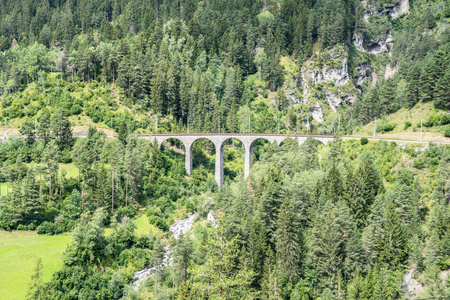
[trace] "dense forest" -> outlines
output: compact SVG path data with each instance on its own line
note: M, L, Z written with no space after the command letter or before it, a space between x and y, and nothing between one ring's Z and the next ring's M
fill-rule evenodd
M425 298L449 295L449 284L444 275L450 266L450 182L450 150L448 146L433 146L421 151L411 146L400 148L395 143L337 140L325 146L310 138L301 146L293 139L287 140L280 148L277 144L259 143L255 150L257 160L253 165L250 179L246 182L240 173L226 167L226 184L218 190L213 177L214 158L207 143L199 141L194 146L195 168L192 176L185 177L183 155L172 146L158 149L157 145L131 137L124 139L107 139L105 134L90 127L88 138L78 138L69 153L79 170L79 177L68 178L63 171L57 171L63 142L52 138L45 142L16 141L2 144L2 159L6 159L2 171L7 181L9 192L0 199L0 227L4 229L35 230L40 234L56 234L72 230L72 242L65 251L63 268L55 273L49 282L44 283L38 274L42 266L38 264L29 293L30 299L119 299L171 299L233 299L240 297L251 299L395 299L408 296L404 278L410 272L421 287L418 294ZM194 213L196 218L192 232L174 239L167 235L171 224ZM143 207L148 219L158 230L146 235L136 235L133 218L139 211ZM156 270L144 286L137 290L130 286L134 273L149 265ZM25 164L21 154L27 148L45 148L33 158L38 165ZM239 146L230 144L225 147L225 156L242 161ZM203 220L209 212L214 212L216 224ZM169 248L172 263L162 264ZM105 228L112 230L106 235Z
M385 120L391 113L425 104L433 105L432 114L424 115L423 126L450 137L450 4L444 0L282 0L204 0L90 0L18 1L0 0L0 81L1 113L24 138L0 142L0 198L0 231L34 231L41 235L71 234L72 240L64 252L63 265L47 282L41 277L44 266L38 259L28 290L28 299L292 299L296 300L450 298L450 146L446 145L398 145L394 142L341 139L377 118L383 119L375 130L388 133L398 125ZM228 140L224 146L225 184L219 188L214 181L214 145L202 139L193 144L193 174L185 175L183 144L170 139L161 146L136 137L135 133L174 132L246 132L334 134L335 140L325 145L310 137L301 146L291 137L280 146L260 140L256 142L250 178L243 178L243 147L238 140ZM187 218L194 218L191 230L177 237L170 227ZM136 217L144 215L153 229L138 235ZM135 272L148 269L152 272L139 288L133 283ZM74 127L86 127L86 137L76 137ZM118 138L108 138L104 131L110 127ZM70 164L77 174L67 174L66 165ZM407 127L420 128L420 121Z
M126 122L129 130L154 130L156 118L160 118L161 131L239 132L246 129L247 119L251 116L254 132L276 132L279 118L282 131L306 131L306 121L316 119L313 130L318 133L332 133L337 116L329 107L345 118L341 128L350 134L358 124L363 124L396 111L402 107L412 107L419 102L433 102L438 109L449 110L449 69L450 53L448 23L450 9L446 1L411 1L411 12L394 17L379 10L398 1L369 1L378 14L365 18L369 8L354 0L260 1L3 1L0 6L0 66L0 91L2 95L2 115L11 119L20 119L18 127L27 119L41 118L42 110L49 109L52 114L61 107L74 119L84 116L117 132L122 122ZM341 63L343 73L339 79L315 79L317 72L338 71ZM391 36L395 39L383 53L371 51ZM398 70L382 77L384 65ZM428 124L438 126L450 123L449 118ZM341 98L339 106L331 105L335 97ZM315 106L319 105L321 117L315 117ZM361 37L364 45L356 47L357 37Z

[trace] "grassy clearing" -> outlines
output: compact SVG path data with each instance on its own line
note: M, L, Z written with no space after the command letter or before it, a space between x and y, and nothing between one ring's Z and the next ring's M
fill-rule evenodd
M62 255L70 239L70 234L66 234L54 236L39 235L35 232L6 232L0 231L0 299L25 299L28 288L37 259L41 257L43 265L42 274L44 280L48 281L54 272L61 268L62 264Z
M27 232L20 231L10 232L0 231L0 299L6 299L10 300L21 299L25 299L26 295L36 263L37 259L41 257L43 265L42 274L44 281L48 281L53 274L63 266L62 255L71 239L70 233L55 236L39 235L35 232L25 231ZM156 232L159 230L149 223L146 215L143 214L136 218L136 235L142 235L147 234L151 231ZM105 228L105 234L110 236L112 228Z
M136 234L141 236L149 233L152 228L154 232L154 226L149 223L148 220L147 215L144 213L143 213L135 219L136 229Z
M419 103L411 109L403 108L396 112L377 121L377 127L384 122L385 123L393 123L397 124L393 131L384 133L377 132L376 136L380 138L393 139L415 140L419 141L421 137L420 127L421 125L421 119L424 123L432 114L439 113L446 113L434 108L434 104L430 102L431 103ZM433 127L429 128L423 127L423 141L446 142L450 142L450 138L445 137L440 127ZM373 137L373 121L365 126L358 129L353 135L357 136ZM405 129L405 125L408 122L412 125Z

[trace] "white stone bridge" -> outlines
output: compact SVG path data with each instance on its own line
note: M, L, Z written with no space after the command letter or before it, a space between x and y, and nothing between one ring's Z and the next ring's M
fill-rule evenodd
M202 138L211 141L214 145L216 150L215 167L215 179L218 185L222 185L224 181L223 164L223 148L225 141L232 139L236 139L242 142L245 150L244 161L244 177L247 178L249 174L255 141L261 139L266 140L271 143L275 142L279 145L287 138L296 138L299 144L303 144L308 136L306 135L293 135L289 136L277 134L249 134L227 133L222 134L214 133L209 134L170 134L144 135L138 136L152 141L156 140L159 146L161 146L163 142L169 139L174 139L178 140L184 144L185 152L185 166L187 174L192 174L193 165L192 164L192 146L195 141ZM311 136L324 144L325 144L333 140L333 137L329 136Z

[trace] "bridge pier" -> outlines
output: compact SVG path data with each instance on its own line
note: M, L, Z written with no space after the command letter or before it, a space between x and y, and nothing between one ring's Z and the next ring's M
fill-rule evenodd
M250 169L253 153L253 143L247 143L245 144L244 145L244 179L246 179L248 178L250 173Z
M191 175L193 170L192 153L192 143L187 142L186 141L184 145L185 147L185 165L186 173L189 175Z
M222 141L214 142L216 151L215 164L215 180L218 186L220 186L224 183L224 179L223 160L223 143Z

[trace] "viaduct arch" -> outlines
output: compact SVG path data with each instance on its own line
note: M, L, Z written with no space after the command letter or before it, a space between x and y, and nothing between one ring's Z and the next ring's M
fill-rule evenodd
M242 142L245 151L244 158L244 178L249 177L251 161L253 156L253 149L255 142L259 139L264 139L271 143L276 142L278 146L287 138L296 138L299 144L303 144L308 136L302 135L295 135L289 136L274 134L243 134L233 133L219 134L159 134L143 137L152 141L156 140L160 148L163 142L169 139L176 139L182 142L185 148L185 165L186 173L190 175L192 174L193 167L192 158L192 146L195 141L201 138L209 140L214 144L216 150L215 167L215 180L219 187L224 183L223 153L223 147L226 140L234 138ZM311 136L324 144L325 144L333 140L333 137L323 136Z

